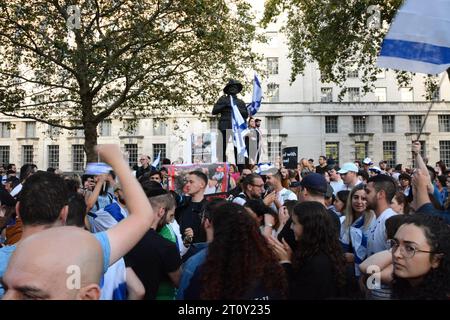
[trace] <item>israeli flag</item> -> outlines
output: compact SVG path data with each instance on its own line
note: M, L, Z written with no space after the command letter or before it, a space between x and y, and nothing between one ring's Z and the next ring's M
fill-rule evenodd
M156 168L157 168L158 165L160 161L161 152L160 150L157 157L152 164L153 167Z
M232 121L233 137L233 141L239 155L244 156L248 158L248 154L246 148L244 138L249 132L247 125L241 114L238 109L238 108L235 104L232 96L230 96L231 105L232 109Z
M377 62L378 67L394 69L427 74L438 74L443 72L450 67L450 21L449 17L450 9L450 0L406 0L398 12L383 43L380 55Z
M253 116L258 112L261 105L262 97L262 91L261 84L259 80L257 75L255 73L254 77L253 86L253 91L252 102L247 106L249 113L250 116Z

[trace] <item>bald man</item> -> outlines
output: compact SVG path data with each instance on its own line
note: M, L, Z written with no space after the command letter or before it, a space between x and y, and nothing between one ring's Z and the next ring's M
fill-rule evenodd
M71 300L98 300L100 296L100 289L99 284L105 263L100 244L93 235L75 227L60 227L45 230L28 237L21 242L12 256L7 270L3 278L3 283L6 290L4 300L14 300L31 299L35 300L44 299Z

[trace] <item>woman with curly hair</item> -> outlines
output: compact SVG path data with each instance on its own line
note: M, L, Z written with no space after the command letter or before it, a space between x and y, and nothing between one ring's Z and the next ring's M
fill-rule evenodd
M444 222L441 218L422 214L417 214L406 217L404 223L398 230L394 238L390 242L394 269L392 285L394 299L442 299L446 300L450 298L450 226Z
M345 262L342 250L338 239L333 227L333 222L324 206L320 202L306 201L295 206L294 210L292 227L294 231L296 240L298 244L296 252L293 254L289 246L283 239L283 244L273 238L270 241L271 246L288 274L290 289L290 299L327 299L341 297L346 287Z
M387 240L391 249L376 253L361 264L361 272L368 266L376 266L381 270L380 275L381 282L392 285L392 299L415 300L433 299L448 300L450 296L450 227L441 217L418 213L413 215L404 216L403 223L398 229L393 239Z
M207 218L211 225L213 232L213 240L209 245L205 262L196 270L184 294L184 299L204 299L208 300L225 299L233 300L274 299L284 299L287 289L287 285L283 269L267 245L254 219L246 212L244 207L233 203L226 203L216 208Z

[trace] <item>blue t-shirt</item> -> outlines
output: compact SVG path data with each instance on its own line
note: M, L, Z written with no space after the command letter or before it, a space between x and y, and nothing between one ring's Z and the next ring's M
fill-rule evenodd
M436 209L431 203L426 203L417 210L417 213L429 214L430 215L438 216L444 219L447 224L450 224L450 212Z
M99 242L101 246L103 255L103 273L106 273L109 265L110 255L111 252L110 243L106 232L100 232L93 235ZM6 246L0 249L0 277L2 277L6 271L9 261L12 255L16 249L16 245L12 245L10 246ZM4 288L0 283L0 300L4 294Z
M11 246L7 246L0 248L0 277L3 277L4 273L5 273L11 256L15 250L16 249L16 245L9 245ZM0 299L2 298L5 292L3 287L0 283Z

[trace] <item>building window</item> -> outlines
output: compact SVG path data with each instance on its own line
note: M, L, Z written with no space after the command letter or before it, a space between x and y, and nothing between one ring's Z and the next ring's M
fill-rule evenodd
M347 89L348 93L348 98L349 102L359 102L360 100L360 88L358 87L351 87Z
M72 145L72 165L73 171L83 171L85 166L84 159L84 146L82 145Z
M326 142L325 151L327 159L331 159L338 160L339 158L339 142Z
M279 100L279 84L271 83L269 83L267 89L267 94L268 102L278 102Z
M61 131L61 128L55 126L49 125L48 124L47 135L51 138L56 137L60 135Z
M440 88L436 88L435 92L434 90L431 96L431 100L434 101L439 101L440 99Z
M31 145L23 145L22 148L22 164L33 164L33 146Z
M210 131L214 131L218 130L218 119L216 118L210 118L209 121L209 127Z
M366 133L366 116L353 116L353 121L354 133Z
M165 136L166 134L166 128L167 126L165 120L161 119L160 120L156 119L154 119L153 122L153 135L158 136Z
M161 152L160 160L161 162L163 158L166 158L166 144L153 144L153 160L157 159L159 152Z
M413 88L411 87L406 87L404 88L400 88L400 91L401 101L406 102L410 102L414 101L414 95Z
M25 137L28 138L32 138L36 137L36 122L26 122L26 133Z
M279 131L281 127L280 124L281 118L279 117L267 117L267 127L268 131L273 131L277 130Z
M419 141L421 145L421 154L422 158L426 158L426 142L424 141Z
M333 100L333 88L329 87L323 87L325 88L321 88L321 102L332 102Z
M383 133L394 133L395 131L395 116L391 115L386 115L388 116L382 116L382 123Z
M421 115L411 115L413 116L409 116L410 130L410 132L416 133L420 132L422 125L423 120L423 116Z
M10 146L0 146L0 165L3 165L5 168L6 170L6 166L10 163Z
M111 136L111 120L103 120L99 125L100 136Z
M378 87L380 88L375 88L374 95L375 93L376 101L381 102L386 102L387 100L387 89L384 87Z
M326 116L325 119L325 133L338 133L338 117L336 116Z
M281 148L282 142L280 141L268 141L268 153L269 161L274 162L278 159L277 158L281 156Z
M440 153L440 160L444 161L445 164L448 168L450 165L450 141L439 141Z
M450 132L450 115L439 115L438 117L439 127L439 131L442 132Z
M84 137L84 129L75 129L75 137Z
M59 168L59 145L49 145L48 148L48 167L55 168Z
M136 144L125 144L125 150L128 155L128 162L130 167L132 168L138 165L138 145Z
M360 161L368 157L368 142L355 142L355 159L353 160L360 160Z
M278 57L270 57L266 59L267 63L267 67L268 73L270 75L276 75L279 73L278 68L279 61Z
M347 77L350 78L358 78L359 76L359 72L356 68L355 70L349 70L347 73Z
M0 138L10 138L10 123L8 122L0 122Z
M387 161L389 167L395 167L396 163L396 141L384 141L383 144L383 160Z
M133 136L138 134L138 129L139 123L138 121L130 120L126 120L123 125L123 128L126 134L129 135Z

